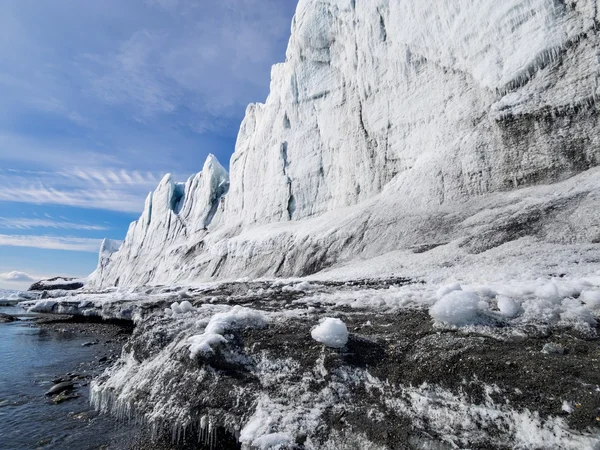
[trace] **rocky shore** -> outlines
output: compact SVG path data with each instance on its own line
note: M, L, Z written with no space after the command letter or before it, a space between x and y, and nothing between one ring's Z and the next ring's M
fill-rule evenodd
M89 323L77 324L75 318L52 322L46 326L86 333L109 325L99 323L100 318L134 317L136 325L132 335L116 333L115 340L124 345L120 359L106 359L107 369L92 381L91 400L96 409L141 426L128 448L182 449L187 448L300 449L323 448L350 449L551 448L596 449L600 443L600 388L597 375L600 370L600 345L597 320L586 323L558 320L558 312L528 319L529 298L521 303L521 317L505 317L495 308L505 308L487 289L479 288L488 305L471 325L455 326L433 321L427 296L431 287L402 277L335 282L249 282L223 283L195 288L159 287L127 293L77 295L43 302L40 307L93 317ZM327 316L341 320L350 332L344 348L330 348L311 337L311 330ZM191 351L192 342L217 342L204 352ZM218 330L219 336L207 336L208 330Z
M483 285L439 285L401 277L334 280L259 280L189 286L162 286L70 293L29 303L33 311L71 315L58 319L41 319L41 326L87 335L91 346L103 340L117 345L121 357L110 354L99 364L104 369L91 382L91 401L96 410L113 415L123 422L139 424L128 448L183 449L187 448L298 449L342 449L551 448L596 449L600 443L599 329L596 310L597 279L551 275L529 281ZM341 322L348 332L347 342L337 348L327 347L327 340L317 341L312 331L327 318ZM98 338L96 333L109 333L109 337Z

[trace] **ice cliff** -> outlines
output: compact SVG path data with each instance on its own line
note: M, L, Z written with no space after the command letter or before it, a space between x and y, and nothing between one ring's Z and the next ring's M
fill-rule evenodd
M90 282L98 286L151 284L258 276L285 276L309 274L356 258L372 258L393 250L412 249L418 253L452 241L466 254L474 254L527 236L557 245L600 242L599 189L600 136L598 122L600 19L597 0L457 0L452 2L435 0L299 0L285 61L273 67L270 93L265 103L248 106L230 164L230 174L210 155L202 171L183 185L166 176L147 200L142 217L131 225L121 249L105 248Z

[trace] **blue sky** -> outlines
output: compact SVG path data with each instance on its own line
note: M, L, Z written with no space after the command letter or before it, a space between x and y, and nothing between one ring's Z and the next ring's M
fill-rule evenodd
M0 288L25 288L35 279L48 276L85 276L94 270L101 238L123 239L129 223L140 215L145 197L165 173L172 173L181 180L200 170L207 155L212 152L227 167L246 104L267 98L271 65L283 60L296 0L113 0L91 1L67 0L3 0L0 17L0 238Z

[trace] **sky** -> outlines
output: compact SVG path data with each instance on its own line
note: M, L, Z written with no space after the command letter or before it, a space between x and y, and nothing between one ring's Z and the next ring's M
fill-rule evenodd
M0 16L0 289L24 289L37 279L54 276L84 277L96 268L98 248L103 238L123 239L130 222L139 218L146 196L167 172L182 181L201 169L208 154L213 153L226 168L233 150L238 129L248 103L264 101L268 93L271 65L284 60L296 0L112 0L92 1L70 0L2 0Z

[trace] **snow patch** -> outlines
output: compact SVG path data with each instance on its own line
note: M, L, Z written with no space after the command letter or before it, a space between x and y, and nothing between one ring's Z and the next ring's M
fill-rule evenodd
M259 328L267 326L269 320L264 314L256 310L239 306L236 306L225 312L218 313L212 316L205 328L204 333L189 337L188 341L190 353L190 358L195 358L201 354L211 354L219 344L227 342L227 339L222 335L229 330L250 327Z
M513 318L517 316L521 313L521 309L518 303L511 298L503 296L499 296L497 299L497 305L499 310L502 315L508 318Z
M436 321L451 325L462 326L476 323L478 321L480 306L479 308L480 299L477 295L471 292L467 292L460 290L452 290L444 296L429 309L430 316Z

